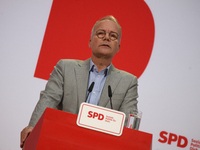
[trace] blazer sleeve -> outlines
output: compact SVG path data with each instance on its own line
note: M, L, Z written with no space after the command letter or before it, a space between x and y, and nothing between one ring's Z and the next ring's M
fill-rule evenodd
M123 100L119 110L125 113L127 117L130 113L137 111L138 107L137 109L138 99L137 101L138 95L138 81L136 77L134 76L132 76L130 80L130 83L127 89L127 91L125 95L124 100Z
M63 95L63 86L64 82L63 75L64 70L62 69L64 68L63 61L59 61L52 72L49 79L47 83L44 91L41 91L40 96L40 98L33 112L30 120L29 125L30 126L34 127L43 113L46 108L49 107L53 108L57 108L62 99Z

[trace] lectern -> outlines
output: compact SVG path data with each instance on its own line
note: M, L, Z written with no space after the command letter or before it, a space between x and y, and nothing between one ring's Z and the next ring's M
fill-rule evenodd
M152 140L152 134L139 131L131 129L124 127L123 132L121 136L116 136L96 131L80 127L76 123L77 115L62 111L50 108L47 108L36 125L32 132L27 139L24 146L24 150L151 150Z

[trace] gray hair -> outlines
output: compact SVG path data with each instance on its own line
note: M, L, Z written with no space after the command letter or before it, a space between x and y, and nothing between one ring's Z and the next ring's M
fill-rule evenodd
M122 31L122 29L119 23L115 17L111 15L107 16L106 16L102 18L97 21L96 22L93 27L91 31L91 38L94 34L94 33L96 26L102 21L107 20L114 21L112 22L116 23L117 27L118 27L119 37L119 41L121 41Z

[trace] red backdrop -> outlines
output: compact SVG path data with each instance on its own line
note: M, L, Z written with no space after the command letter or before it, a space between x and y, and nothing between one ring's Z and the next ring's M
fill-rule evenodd
M149 61L152 51L154 40L154 21L151 12L149 8L143 0L128 0L124 1L120 0L103 0L99 1L89 0L78 0L74 1L66 0L54 0L52 6L41 49L36 68L35 73L35 77L44 79L48 79L51 72L53 68L59 59L67 58L74 59L86 59L91 56L91 51L88 46L89 38L90 40L91 29L95 21L106 15L114 15L118 20L122 27L122 39L120 51L116 56L113 62L116 68L122 69L134 74L139 78L144 71Z

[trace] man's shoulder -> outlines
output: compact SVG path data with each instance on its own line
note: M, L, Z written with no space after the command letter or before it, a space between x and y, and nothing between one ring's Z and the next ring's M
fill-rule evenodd
M64 66L81 66L85 64L88 64L86 63L90 60L89 59L85 60L73 59L60 59L58 62L59 65Z
M135 75L127 71L121 69L115 68L115 70L119 72L122 77L127 78L137 78Z
M83 63L84 61L83 60L73 59L61 59L60 58L59 63L68 64L74 64Z
M71 59L60 59L57 64L57 66L60 66L61 68L70 69L76 68L79 67L77 68L84 67L88 67L89 65L89 59L85 60Z

